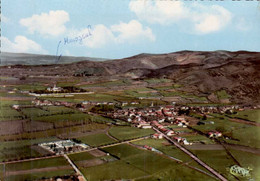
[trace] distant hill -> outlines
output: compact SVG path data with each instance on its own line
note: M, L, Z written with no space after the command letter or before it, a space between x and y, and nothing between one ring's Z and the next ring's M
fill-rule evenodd
M260 52L236 51L238 52L220 51L205 52L203 51L182 51L178 52L165 54L141 54L127 58L121 59L102 61L83 61L72 63L68 61L77 61L81 59L65 57L57 65L39 65L35 66L21 65L12 66L8 68L4 66L0 67L0 76L14 76L18 77L22 75L25 77L63 76L68 77L88 77L88 79L98 78L103 80L128 78L131 79L158 78L165 78L172 79L175 83L183 85L183 90L187 92L191 92L200 94L213 95L216 91L223 90L227 91L229 95L231 95L234 102L249 103L260 103ZM54 56L33 55L33 63L37 60L43 64L45 58L54 61ZM214 103L214 96L209 97ZM19 58L20 61L24 56L26 62L26 55ZM30 55L27 55L27 59L29 59ZM13 60L5 60L9 62Z
M93 61L103 61L108 59L99 58L83 57L63 56L57 61L57 57L52 55L43 55L35 54L19 53L15 53L1 52L1 59L0 66L11 65L43 65L56 64L56 63L60 64L64 64L77 62L86 60Z

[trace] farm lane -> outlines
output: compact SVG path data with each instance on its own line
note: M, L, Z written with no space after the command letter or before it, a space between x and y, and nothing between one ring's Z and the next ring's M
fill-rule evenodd
M136 138L128 140L115 143L99 146L95 147L91 147L88 149L82 151L72 152L74 153L69 153L66 155L79 153L86 152L87 152L101 148L104 148L118 145L128 143L132 141L138 141L144 139L149 138L149 136L143 136L145 137ZM53 155L51 156L39 157L27 159L22 160L10 161L4 162L0 162L0 164L5 164L16 163L28 161L31 161L43 159L51 158L63 156L64 155Z

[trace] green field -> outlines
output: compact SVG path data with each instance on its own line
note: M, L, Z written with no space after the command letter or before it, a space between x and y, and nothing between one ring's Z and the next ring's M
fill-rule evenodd
M201 135L192 135L190 136L185 136L185 138L186 138L188 142L201 142L205 144L213 144L214 142L214 141L210 139L205 136Z
M220 90L222 91L218 91L215 93L219 100L220 99L227 99L231 97L225 90Z
M132 81L128 79L124 80L119 80L113 81L103 82L91 84L86 84L88 85L79 86L82 88L86 88L86 89L90 87L106 87L121 86L125 86L131 84Z
M153 78L151 79L145 79L145 83L146 82L150 84L154 84L163 83L173 82L172 81L171 79L167 79L161 78L162 79Z
M43 106L42 109L49 112L51 115L54 114L62 114L75 113L79 111L74 110L73 109L62 106Z
M87 152L81 152L83 153L70 154L68 155L71 160L75 162L85 160L89 160L95 158L95 157Z
M9 107L1 107L0 112L0 121L6 121L19 120L23 119L22 113L21 115L18 111L17 111Z
M225 176L229 180L234 180L235 178L230 174L228 169L229 169L230 166L235 165L235 162L230 155L227 154L225 150L189 150L192 152L200 159L213 168Z
M233 140L225 140L225 141L230 143L243 145L251 147L260 148L260 127L252 126L248 127L247 128L234 130L232 133L232 137L233 139L237 139L239 141Z
M243 145L258 148L260 148L260 136L259 138L260 132L260 128L256 126L241 123L235 122L230 121L229 118L224 115L216 114L210 114L215 117L213 118L207 118L207 120L203 120L206 122L213 121L214 123L215 124L198 125L192 127L194 128L205 133L210 132L208 131L216 130L221 132L226 136L233 138L231 139L224 139L224 141L230 143Z
M243 168L247 168L249 167L253 169L251 172L251 177L255 180L260 180L260 156L252 153L241 151L236 150L232 149L229 149L229 150L232 155L240 164Z
M42 139L26 140L12 141L0 142L0 161L4 161L24 158L29 158L33 157L42 156L42 155L33 149L31 149L31 147L32 145L41 143L46 142L54 141L59 140L56 138L44 138Z
M165 143L168 144L168 141L167 141L163 139L161 140L157 139L153 139L149 138L150 139L146 139L132 142L134 144L139 145L143 145L141 146L147 145L152 147L162 152L167 155L171 156L185 162L190 160L192 159L183 152L174 146L172 145L164 145Z
M27 161L15 163L6 164L6 171L12 171L23 170L27 170L39 168L54 167L59 166L70 165L64 157L56 157L54 158L43 159L31 161Z
M236 113L238 114L233 114L230 116L244 119L251 121L260 123L258 122L260 122L260 109L253 109L255 110L250 110L240 111Z
M154 133L155 132L151 129L140 129L135 127L131 127L120 126L116 127L112 127L109 131L110 134L120 140L127 140L144 136L147 136Z
M48 111L43 110L39 108L23 108L22 111L28 118L32 118L37 117L46 116L50 114Z
M14 148L22 146L30 146L34 144L37 144L47 142L55 141L60 140L54 137L48 137L50 138L34 139L26 140L10 141L0 142L0 150L5 149Z
M72 169L67 169L63 170L50 171L44 172L31 172L30 174L16 175L10 176L4 179L7 181L24 181L22 180L30 181L49 178L60 176L68 176L76 174L74 173L76 172Z
M69 138L71 133L79 132L83 132L92 131L98 129L104 129L108 126L104 124L94 123L95 122L83 125L72 126L59 128L42 131L21 133L22 134L8 135L4 135L0 137L0 141L5 141L9 140L9 141L13 140L30 139L36 139L40 138L53 137L60 134L66 135L67 134Z
M149 151L141 150L129 145L124 144L106 148L103 149L113 155L119 158L126 163L145 172L151 176L144 179L145 180L172 180L176 178L183 180L194 180L212 180L211 178L191 169L174 161L172 161L165 157ZM144 180L140 178L139 178L137 180ZM153 143L156 145L158 143Z
M112 155L115 155L126 162L130 164L151 174L158 172L163 169L167 168L170 165L174 162L170 160L151 152L138 149L134 147L127 145L120 145L111 147L103 149L108 152Z
M1 149L0 154L0 161L5 161L19 159L23 159L35 157L39 157L43 155L40 153L30 148L30 146L18 146L14 148L5 149Z
M86 144L94 147L97 146L104 145L116 142L115 140L109 137L104 133L100 133L100 134L89 135L84 137L76 138Z
M80 168L80 169L84 175L89 181L106 180L128 179L131 179L141 177L146 175L148 174L132 165L128 164L123 161L117 160L119 161L115 161L96 166L92 167L84 168Z

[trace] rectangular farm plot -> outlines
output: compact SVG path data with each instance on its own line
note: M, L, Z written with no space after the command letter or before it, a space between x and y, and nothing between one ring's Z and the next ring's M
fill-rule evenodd
M100 133L102 134L96 134L90 135L83 137L77 138L77 139L86 144L92 146L98 146L110 144L115 142L117 141L113 139L108 136L104 133Z
M44 106L43 109L44 110L49 112L51 114L49 115L56 114L64 114L75 113L79 111L74 110L73 109L62 106Z
M111 153L109 154L114 155L129 164L135 166L135 167L145 171L146 172L151 174L159 171L165 168L174 163L174 162L160 155L153 153L149 151L142 150L129 145L119 145L103 149L106 150L104 151Z
M6 164L6 171L12 171L27 170L43 168L51 167L68 166L69 169L70 167L70 166L66 159L63 157L56 157L52 158L42 159L30 161L26 161L14 163Z
M148 174L141 170L130 164L125 163L124 161L118 160L119 161L109 162L101 165L85 168L81 168L81 170L84 175L89 181L104 180L111 180L132 179L145 176L148 175Z
M75 171L71 168L72 169L63 169L52 171L46 171L48 170L52 170L49 168L42 170L41 169L37 170L30 170L14 172L9 173L7 174L5 180L8 181L20 181L25 180L29 181L43 179L55 177L59 177L66 176L75 175Z
M87 152L84 152L80 153L70 154L68 155L71 160L75 162L81 161L84 160L88 160L96 158L95 157L89 153Z
M260 159L259 155L253 153L247 152L246 152L239 150L229 149L229 150L233 157L238 161L241 166L242 167L247 169L248 168L252 169L252 171L250 171L251 177L252 178L255 180L260 180Z
M24 114L29 118L38 117L45 116L49 115L49 112L41 109L39 108L23 108L22 110L23 114Z
M127 140L136 138L146 136L148 136L154 133L155 132L151 129L141 129L134 127L127 127L123 126L121 127L112 127L109 131L110 134L120 140Z
M236 163L231 156L227 154L225 150L189 150L194 154L200 159L217 171L225 176L229 180L234 180L234 178L229 172L230 165L231 166L236 164Z
M44 116L36 118L33 120L40 121L54 122L63 121L88 121L90 120L90 116L86 114L80 113L78 114L63 114L48 116Z
M138 145L143 146L147 145L160 151L164 154L168 155L174 158L185 162L191 160L191 158L186 154L176 147L172 145L169 145L169 142L167 140L161 139L163 140L153 139L143 139L145 140L141 140L132 142L131 143Z
M0 112L0 121L6 121L19 120L23 119L23 118L22 114L15 110L9 107L1 107Z
M140 154L144 151L139 149L138 149L132 146L125 144L121 144L119 145L113 146L101 149L104 150L106 152L110 153L110 154L115 156L121 159L131 156L138 155L136 154Z
M244 119L255 122L258 122L259 124L260 120L260 109L256 109L252 110L248 110L236 112L238 113L236 114L229 115L235 118L239 118Z
M6 149L2 149L0 152L0 161L4 161L20 159L24 159L28 158L44 156L42 154L37 151L33 149L29 146L22 146L24 147L19 147Z

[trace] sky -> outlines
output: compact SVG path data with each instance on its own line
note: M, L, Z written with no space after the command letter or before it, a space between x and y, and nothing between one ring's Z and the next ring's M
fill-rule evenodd
M145 0L28 0L1 0L1 52L7 52L24 53L45 54L61 56L82 56L115 59L127 57L142 53L169 53L183 50L206 51L224 50L233 51L243 50L252 51L260 51L260 1L195 1Z

